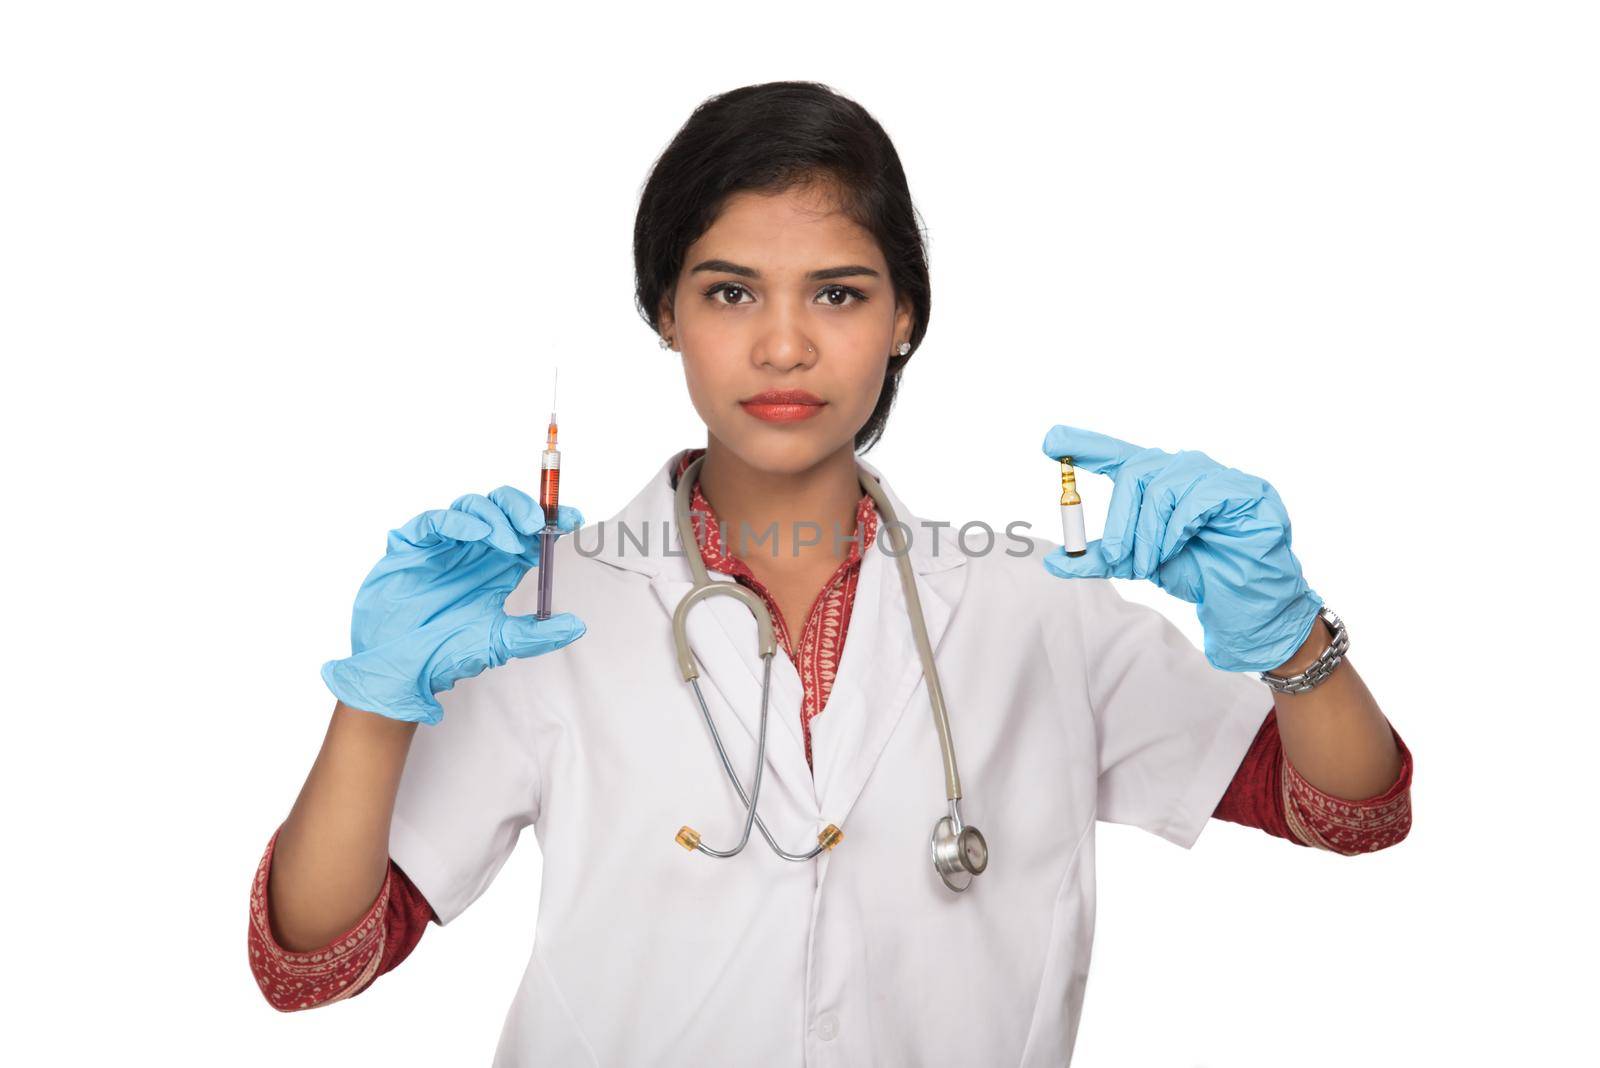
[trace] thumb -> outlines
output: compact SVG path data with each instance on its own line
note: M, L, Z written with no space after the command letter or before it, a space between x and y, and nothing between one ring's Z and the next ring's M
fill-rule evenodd
M1046 569L1061 578L1112 578L1112 571L1105 558L1101 546L1101 538L1087 543L1085 554L1078 557L1068 557L1062 547L1057 547L1042 558Z
M500 640L506 658L536 656L556 650L581 637L586 632L586 625L576 616L570 613L559 613L542 620L534 616L507 616L501 629Z

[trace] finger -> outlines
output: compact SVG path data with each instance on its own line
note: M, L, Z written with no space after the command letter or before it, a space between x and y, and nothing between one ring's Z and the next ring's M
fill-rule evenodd
M501 509L518 532L527 535L536 534L545 524L543 508L524 491L510 485L503 485L489 492L488 499Z
M565 532L571 532L582 526L585 521L581 512L575 508L563 505L558 507L558 527Z
M1056 576L1066 578L1112 578L1111 570L1102 553L1100 539L1088 542L1084 555L1077 557L1068 557L1063 548L1058 547L1043 557L1044 566Z
M1215 520L1231 527L1237 517L1253 511L1255 524L1277 524L1287 528L1287 515L1283 513L1275 491L1270 485L1255 477L1233 469L1221 468L1197 484L1178 500L1166 524L1162 561L1170 559L1200 531Z
M477 517L490 525L492 530L486 541L495 548L514 555L519 555L527 551L529 546L522 536L518 534L507 515L489 498L480 494L464 494L451 504L451 508Z
M543 508L528 494L511 485L504 485L488 493L489 500L502 510L516 531L525 535L534 535L546 525Z
M419 514L400 527L389 532L389 549L398 549L402 547L425 548L447 541L475 541L487 537L493 529L490 525L475 517L462 512L446 509L436 509Z
M1096 432L1063 425L1055 425L1046 435L1042 447L1045 454L1055 459L1070 456L1074 466L1091 472L1112 475L1127 461L1144 450L1128 442Z
M1201 453L1180 452L1158 471L1147 483L1135 524L1132 565L1134 576L1151 576L1160 565L1183 546L1170 520L1179 507L1195 508L1197 502L1216 495L1206 487L1223 469Z
M499 506L520 533L534 535L548 525L543 507L530 496L516 487L505 485L490 492L489 499ZM558 528L565 532L573 531L585 521L579 509L563 505L558 507Z
M1141 455L1125 464L1117 473L1103 531L1103 550L1107 563L1114 569L1121 567L1131 571L1131 552L1137 536L1137 518L1144 505L1146 486L1170 458L1168 454L1155 450L1145 450Z
M536 656L556 650L576 640L586 632L586 625L572 613L559 613L542 620L532 616L507 616L499 631L500 648L495 651L506 658Z

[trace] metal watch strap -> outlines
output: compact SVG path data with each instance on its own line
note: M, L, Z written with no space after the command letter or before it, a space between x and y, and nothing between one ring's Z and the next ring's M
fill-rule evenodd
M1332 635L1330 644L1313 663L1300 673L1290 677L1280 677L1267 672L1260 672L1260 679L1274 692L1297 694L1309 691L1325 680L1342 660L1349 647L1348 633L1345 624L1331 609L1324 605L1319 608L1318 616L1328 625Z

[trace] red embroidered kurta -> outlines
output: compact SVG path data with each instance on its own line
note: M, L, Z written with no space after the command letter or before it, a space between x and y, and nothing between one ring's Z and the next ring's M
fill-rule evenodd
M276 836L275 831L258 866L250 897L249 953L252 970L267 1001L282 1012L315 1007L360 994L380 975L398 965L417 944L434 912L417 889L392 860L384 883L371 909L349 930L325 946L299 953L283 949L271 931L267 898L268 877ZM1347 854L1370 852L1398 843L1410 831L1412 756L1396 731L1391 730L1403 762L1395 784L1379 796L1354 802L1327 795L1299 776L1284 754L1274 709L1270 710L1213 815L1217 818L1254 827L1295 843ZM795 665L803 685L802 722L807 762L812 762L810 721L825 711L845 642L863 555L877 537L877 513L870 497L864 493L856 509L857 530L847 555L824 586L795 636L775 601L742 560L728 552L715 515L697 484L693 491L691 520L706 568L729 575L761 596L769 608L778 642ZM672 472L675 480L704 449L681 451Z

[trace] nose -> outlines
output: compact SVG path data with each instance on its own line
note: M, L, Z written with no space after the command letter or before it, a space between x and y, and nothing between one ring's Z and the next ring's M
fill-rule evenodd
M759 337L752 353L752 359L756 366L770 369L780 373L810 367L818 358L815 344L806 335L798 318L788 313L779 313L771 327Z

